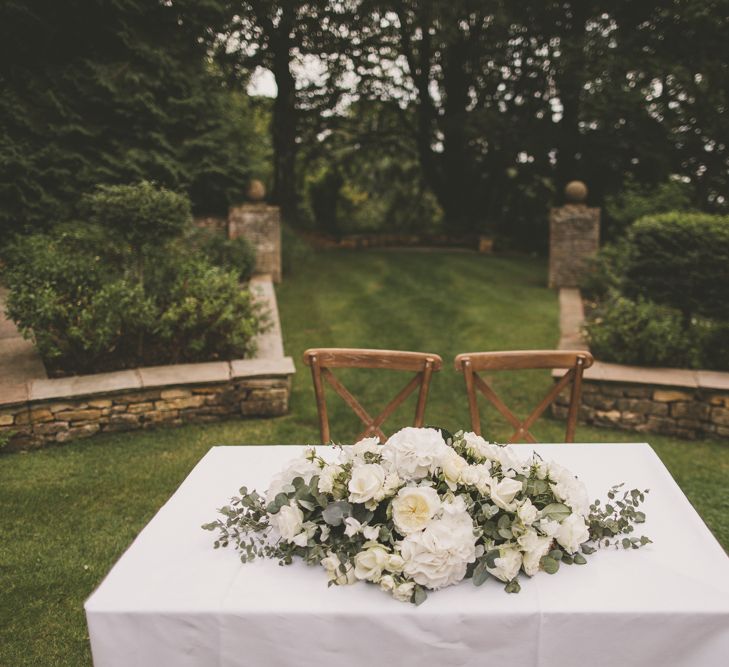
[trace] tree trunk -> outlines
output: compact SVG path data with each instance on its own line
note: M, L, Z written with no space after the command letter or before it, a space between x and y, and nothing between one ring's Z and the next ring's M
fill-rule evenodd
M569 9L571 14L568 26L561 38L562 64L557 82L559 98L563 108L558 135L556 181L557 192L561 192L569 180L585 178L584 174L580 173L580 162L585 150L583 135L580 130L581 104L580 100L585 77L585 59L584 48L586 23L590 10L582 1L570 2Z
M442 176L443 181L440 194L436 193L443 208L447 227L451 233L458 234L473 231L477 228L477 212L473 209L472 172L473 165L468 143L467 128L469 80L464 68L467 62L467 55L463 44L457 43L448 49L444 70L443 87L444 91L443 114L441 124L443 135Z
M272 131L274 158L274 173L273 202L280 206L284 221L295 225L298 217L298 196L296 184L296 166L298 118L296 99L296 82L290 68L291 55L290 24L289 17L284 16L275 36L271 37L273 49L273 71L278 90L273 106Z

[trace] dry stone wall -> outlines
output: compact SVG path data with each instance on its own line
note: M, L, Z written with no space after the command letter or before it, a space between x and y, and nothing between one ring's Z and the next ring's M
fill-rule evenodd
M729 438L729 373L723 372L668 368L652 368L622 365L596 361L584 374L581 409L579 415L579 422L633 431L657 433L691 439L706 437ZM561 289L559 294L561 338L559 349L587 349L579 331L584 315L580 292L576 289ZM552 407L553 415L566 419L570 393L565 390ZM562 372L556 371L552 373L556 380Z
M153 388L140 388L116 392L103 390L85 395L71 395L43 400L33 400L0 407L0 437L7 441L8 449L34 448L53 443L59 443L100 433L152 428L160 426L176 426L188 423L201 423L236 417L269 417L287 414L290 389L290 374L294 370L290 359L280 365L280 372L268 376L232 378L222 382L170 385ZM107 374L100 374L100 381Z
M194 422L207 422L236 417L272 417L287 413L292 376L295 370L292 358L284 356L280 323L274 289L269 276L262 276L251 280L251 288L269 316L270 327L257 337L257 357L249 359L140 368L107 373L51 379L41 378L22 383L0 384L0 449L13 450L31 448L87 437L100 433L179 425Z
M610 427L639 432L649 432L693 439L708 436L729 438L729 390L702 390L662 385L640 385L615 382L597 382L588 380L584 382L580 419L582 423ZM570 396L566 393L559 396L553 410L554 415L566 419Z

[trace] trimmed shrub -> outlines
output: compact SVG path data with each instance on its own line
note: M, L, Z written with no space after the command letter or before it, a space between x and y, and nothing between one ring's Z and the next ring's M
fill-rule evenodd
M210 263L223 269L235 273L240 281L244 282L248 281L254 272L256 260L256 251L252 244L242 237L228 239L220 234L203 232L199 244L199 248Z
M262 317L249 292L240 289L238 273L214 266L201 251L189 246L179 253L176 243L189 217L189 203L186 198L144 183L134 186L99 189L85 201L94 224L79 223L59 226L55 232L18 237L3 254L6 264L5 279L10 291L6 309L25 337L33 338L51 374L88 373L146 365L236 358L253 352L255 335L262 329ZM159 228L150 227L150 219L158 220Z
M696 315L721 320L729 320L729 217L706 214L674 212L641 218L631 228L628 234L629 253L626 258L624 289L626 296L643 298L678 309L683 315L686 324Z
M580 284L583 293L588 299L604 300L610 295L621 290L625 268L625 261L628 251L628 246L624 238L615 243L604 246L595 257L588 261L588 269Z
M675 179L671 179L656 185L645 185L637 183L630 175L624 183L619 194L606 197L605 211L609 219L622 231L637 220L645 216L675 211L686 211L691 209L691 185Z
M677 367L698 367L701 357L699 337L683 327L680 312L640 299L635 301L615 294L592 312L584 327L584 333L593 354L601 360L624 364Z
M89 222L108 229L122 238L134 249L140 249L146 246L157 246L181 235L185 228L192 220L189 197L156 186L146 180L132 185L99 185L93 193L83 196L80 209Z

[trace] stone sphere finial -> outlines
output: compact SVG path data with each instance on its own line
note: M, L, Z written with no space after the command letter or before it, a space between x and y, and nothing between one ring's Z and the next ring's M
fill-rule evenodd
M565 188L565 196L568 203L577 204L583 204L587 201L588 189L584 182L577 180L568 182Z
M261 180L256 179L252 179L249 183L246 193L248 199L253 202L259 202L263 201L266 195L266 191L265 186Z

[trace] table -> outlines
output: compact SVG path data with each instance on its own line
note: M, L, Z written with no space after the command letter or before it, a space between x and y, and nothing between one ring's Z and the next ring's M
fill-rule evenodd
M639 551L601 550L584 566L564 566L556 576L540 573L531 579L522 578L522 593L509 596L493 578L478 589L468 582L433 593L421 607L397 602L370 584L327 588L324 570L299 563L283 568L270 559L242 565L233 549L212 549L213 534L201 529L243 484L264 491L271 476L299 452L295 446L218 447L211 449L128 549L85 605L95 667L126 666L228 666L404 667L493 665L555 667L666 665L693 667L726 665L729 654L729 560L648 444L563 444L557 445L516 445L524 456L532 449L570 468L585 481L593 497L601 497L614 482L651 489L644 506L648 519L643 529L655 542Z

